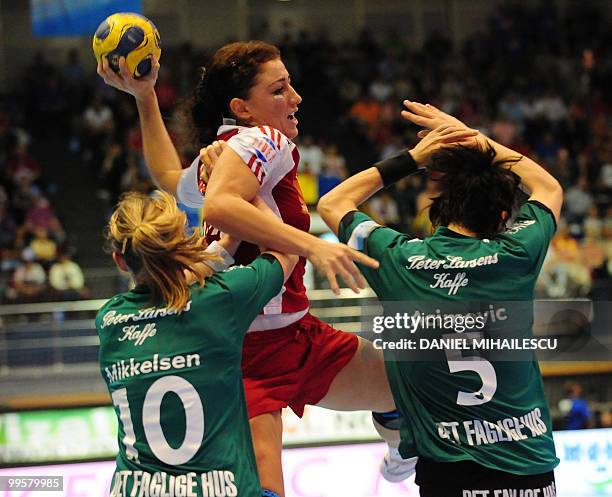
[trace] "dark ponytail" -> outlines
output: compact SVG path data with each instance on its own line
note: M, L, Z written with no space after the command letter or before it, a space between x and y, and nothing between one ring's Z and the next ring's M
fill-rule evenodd
M216 137L218 127L222 124L225 109L220 105L221 101L214 96L212 85L208 85L208 75L206 70L203 66L202 71L202 75L194 91L189 107L189 118L192 130L191 134L192 142L199 148L212 142Z
M429 214L433 227L446 226L452 223L458 224L477 234L478 238L492 238L503 229L502 212L506 211L510 214L516 206L519 196L520 178L511 171L511 165L521 159L517 157L510 160L495 161L496 151L489 145L483 150L470 147L456 146L442 149L431 156L427 166L431 178L435 180L437 196L432 199Z
M222 47L216 52L207 68L203 70L202 75L184 112L188 125L190 137L197 149L209 144L216 139L218 127L223 124L223 118L234 118L230 109L230 103L233 98L247 99L251 88L255 85L260 66L266 62L280 58L280 52L277 47L261 41L251 41L230 43Z

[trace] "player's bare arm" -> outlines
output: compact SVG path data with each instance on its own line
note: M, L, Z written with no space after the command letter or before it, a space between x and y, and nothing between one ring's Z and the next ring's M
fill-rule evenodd
M136 80L128 71L125 58L121 57L119 61L119 74L112 71L105 57L98 65L97 71L107 84L134 96L138 111L143 140L143 150L146 163L153 180L158 187L174 195L181 175L182 169L180 159L163 121L154 89L160 66L159 62L154 56L150 74Z
M347 285L356 292L365 287L365 282L354 263L356 261L377 268L378 262L342 244L331 244L293 227L285 224L276 216L262 212L255 207L251 203L259 191L259 183L257 179L245 165L240 156L230 149L225 149L219 158L207 186L207 201L205 207L205 218L208 223L223 231L248 241L286 253L291 253L306 257L328 278L332 290L339 293L339 287L335 275L340 275Z

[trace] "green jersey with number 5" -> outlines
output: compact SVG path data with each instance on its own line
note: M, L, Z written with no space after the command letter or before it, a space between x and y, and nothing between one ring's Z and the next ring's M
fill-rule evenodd
M400 453L405 457L419 455L439 462L472 461L493 469L520 475L541 474L552 470L558 463L555 453L550 417L538 363L530 354L526 360L487 360L485 355L464 350L435 350L424 360L405 360L396 347L384 349L388 377L396 404L402 415ZM490 314L486 329L493 327L490 316L506 319L514 310L511 337L519 337L518 342L508 340L510 349L513 344L532 339L533 309L532 304L535 282L555 230L555 221L550 211L538 202L529 201L522 206L514 223L508 230L489 240L465 236L440 226L431 237L420 240L379 225L361 212L351 212L341 221L339 239L381 262L378 270L361 266L362 272L385 307L393 300L395 308L406 303L408 315L413 315L417 302L422 302L430 309L443 309L439 322L430 331L424 328L400 333L416 348L442 342L449 331L440 325L445 306L454 309L460 306L480 307L483 315ZM498 301L510 302L510 309L495 307Z
M100 340L99 358L102 375L107 384L119 422L117 467L111 487L111 496L150 495L199 496L210 497L257 496L261 493L253 451L241 373L241 358L243 339L249 325L269 300L280 292L283 284L283 272L278 260L265 254L248 266L237 266L208 278L204 287L193 284L189 301L180 314L151 304L151 294L143 286L113 297L97 312L96 325Z

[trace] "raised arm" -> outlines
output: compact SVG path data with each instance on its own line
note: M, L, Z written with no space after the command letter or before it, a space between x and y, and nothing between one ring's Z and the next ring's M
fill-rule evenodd
M557 180L541 166L527 156L520 156L520 160L516 162L512 163L511 170L521 178L521 182L530 192L529 200L537 201L549 208L553 214L556 222L559 221L563 200L563 191L561 186ZM496 152L496 159L515 158L520 154L496 142L489 138L486 138Z
M511 163L510 169L520 177L523 184L531 192L529 199L538 201L550 209L558 222L563 201L563 191L558 181L543 168L533 160L510 149L481 134L477 140L482 142L486 140L494 149L496 153L496 159L502 160L520 158L520 160ZM443 125L466 126L462 122L429 104L423 104L406 100L404 104L407 110L401 112L404 118L418 125L431 129ZM421 131L418 136L425 136L428 131Z
M226 147L216 163L207 186L204 216L208 223L239 238L280 252L299 255L307 258L328 278L332 291L339 292L336 275L340 275L347 285L356 292L366 285L353 260L372 267L379 266L376 261L342 244L331 244L286 224L274 215L260 211L251 203L259 191L259 182L236 152Z
M119 61L120 72L116 73L111 69L105 57L98 65L97 71L107 84L134 96L138 111L143 142L143 151L146 164L153 180L158 187L174 195L182 172L180 158L164 124L154 89L160 65L157 59L153 59L151 72L148 76L137 79L133 78L127 69L125 58L121 57Z
M439 148L474 138L479 132L465 127L443 125L427 135L412 150L404 150L392 158L381 161L374 166L349 178L322 197L317 205L317 209L322 218L334 233L338 234L340 221L349 212L354 210L382 188L403 177L416 172L423 167L430 155Z

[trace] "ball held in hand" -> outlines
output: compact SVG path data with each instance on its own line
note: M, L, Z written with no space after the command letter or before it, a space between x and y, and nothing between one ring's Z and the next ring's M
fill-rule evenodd
M93 37L93 51L98 63L106 56L110 67L116 72L119 72L119 58L125 56L128 70L136 78L145 76L151 71L153 55L159 59L161 52L159 32L154 24L144 16L134 13L115 13L105 19L98 27Z

